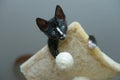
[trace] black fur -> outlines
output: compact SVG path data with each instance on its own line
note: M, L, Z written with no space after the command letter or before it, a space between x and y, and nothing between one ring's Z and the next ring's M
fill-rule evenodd
M96 38L92 35L89 35L89 40L90 40L95 44L97 44Z
M54 58L59 54L59 52L57 48L58 48L58 46L59 40L63 40L65 37L67 29L66 18L65 20L65 15L62 9L58 4L56 7L55 14L55 16L51 19L48 21L41 18L37 18L36 21L36 23L40 30L45 33L48 37L48 46L51 53ZM60 32L57 30L57 27L60 31ZM62 32L64 34L59 33Z

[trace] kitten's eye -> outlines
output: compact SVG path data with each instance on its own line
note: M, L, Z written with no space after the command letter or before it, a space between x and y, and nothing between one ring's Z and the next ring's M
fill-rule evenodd
M64 25L60 27L62 30L66 27Z
M52 36L55 36L56 35L55 31L52 31Z

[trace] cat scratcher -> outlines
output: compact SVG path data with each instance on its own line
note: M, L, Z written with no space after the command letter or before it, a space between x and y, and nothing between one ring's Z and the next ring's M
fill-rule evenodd
M89 36L88 35L81 26L78 22L74 22L70 25L69 25L67 33L67 36L65 40L60 41L59 46L58 48L60 52L67 52L71 53L72 57L73 57L74 63L70 68L62 69L57 68L55 60L51 54L50 53L47 45L44 47L39 51L35 54L28 60L20 66L21 72L23 73L27 80L109 80L120 74L120 64L116 62L109 57L103 52L102 52L98 46L94 48L90 48L88 45L88 40Z

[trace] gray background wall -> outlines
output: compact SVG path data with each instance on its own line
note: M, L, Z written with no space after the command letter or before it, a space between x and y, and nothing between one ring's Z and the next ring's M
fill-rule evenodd
M49 19L54 16L54 13L56 5L59 4L61 5L66 15L68 24L69 24L73 21L77 21L81 23L81 24L87 32L87 33L92 34L96 36L99 47L109 56L113 58L116 61L120 63L120 0L71 0L23 0L0 0L0 80L15 80L12 70L13 63L16 58L21 55L27 53L35 53L45 45L47 44L47 38L37 27L35 23L35 18L37 17L41 17L47 19ZM116 80L120 80L119 76Z

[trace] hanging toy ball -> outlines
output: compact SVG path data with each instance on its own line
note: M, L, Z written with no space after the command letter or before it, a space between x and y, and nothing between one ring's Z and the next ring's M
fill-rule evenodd
M73 66L74 62L73 58L71 54L67 52L63 52L59 53L56 57L56 65L58 69L63 69L61 70L71 68Z

